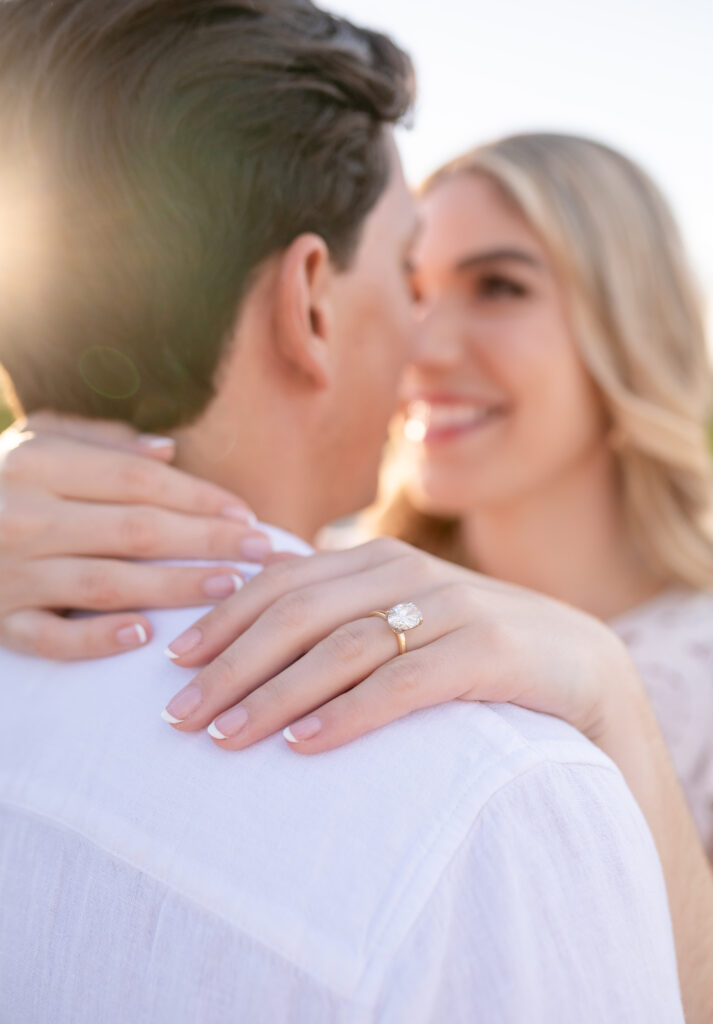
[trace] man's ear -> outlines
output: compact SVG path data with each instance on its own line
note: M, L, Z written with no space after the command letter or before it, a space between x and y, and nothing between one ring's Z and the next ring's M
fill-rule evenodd
M281 255L276 284L274 318L276 343L279 355L292 368L308 379L318 388L325 388L329 383L331 374L330 349L332 320L331 311L331 286L333 271L326 242L316 234L307 233L298 236Z

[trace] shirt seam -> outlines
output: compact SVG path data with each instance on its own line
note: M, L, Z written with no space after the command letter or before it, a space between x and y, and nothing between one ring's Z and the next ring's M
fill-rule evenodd
M427 897L404 932L396 942L379 952L378 948L394 919L401 905L401 900L394 903L373 944L374 951L371 964L367 964L366 969L355 989L355 994L365 989L371 994L367 997L369 1006L376 1005L389 966L418 924L437 890L444 876L472 835L479 824L483 814L490 806L493 800L514 784L533 772L555 766L570 769L598 770L614 777L621 777L617 765L571 758L559 760L549 756L525 766L507 778L490 793L478 810L474 817L470 818L470 824L440 870L437 880L428 892ZM461 797L454 809L455 814L461 813L473 791L470 787ZM435 839L409 873L409 880L429 856ZM409 892L410 886L405 882L401 892ZM526 747L532 746L528 741Z

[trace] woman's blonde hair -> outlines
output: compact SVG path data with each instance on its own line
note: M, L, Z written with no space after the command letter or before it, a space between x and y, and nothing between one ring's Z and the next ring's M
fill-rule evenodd
M624 506L634 543L649 569L662 580L706 588L713 585L713 490L707 428L711 397L711 371L707 352L702 306L672 213L655 184L634 162L604 145L582 138L557 134L521 134L479 147L445 165L425 182L422 193L459 174L486 175L517 208L545 243L569 297L569 309L580 354L598 388L609 414ZM417 513L401 488L391 495L377 518L379 532L393 533L436 553L461 561L457 525Z

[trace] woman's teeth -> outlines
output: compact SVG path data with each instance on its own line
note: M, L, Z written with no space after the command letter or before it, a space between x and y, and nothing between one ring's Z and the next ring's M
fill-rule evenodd
M404 431L406 438L413 442L420 442L432 431L458 430L475 426L491 417L495 411L494 407L485 407L471 403L432 403L420 400L411 403L408 407Z

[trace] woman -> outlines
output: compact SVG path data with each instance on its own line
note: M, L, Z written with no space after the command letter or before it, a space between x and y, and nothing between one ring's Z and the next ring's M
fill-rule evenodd
M401 479L380 520L388 531L493 577L530 587L610 621L630 643L705 843L713 837L713 702L711 634L713 544L706 521L711 509L710 469L705 440L709 377L699 310L676 233L665 205L646 177L623 157L584 139L525 135L481 148L445 168L427 183L423 197L424 230L414 253L414 284L422 316L417 354L404 385L404 442L397 441L395 459ZM204 703L193 715L168 714L177 729L209 727L217 743L234 750L291 721L287 739L304 752L326 749L416 707L454 697L516 701L569 719L618 762L649 821L661 854L673 911L685 998L691 1018L705 1019L706 998L697 959L709 937L710 879L651 716L637 686L612 690L610 680L572 673L570 686L541 679L523 693L520 677L467 680L468 642L526 646L535 640L518 617L518 591L506 588L502 616L515 627L499 638L476 633L484 612L482 595L417 648L423 662L435 649L454 672L429 673L439 692L424 692L424 674L400 672L398 686L379 687L382 665L354 660L333 691L338 645L326 646L335 624L355 614L347 601L365 549L272 570L198 624L199 632L170 646L181 665L202 664L240 635L219 663L198 675ZM237 674L276 601L307 588L318 611L307 645L304 632L285 630L277 660ZM397 548L379 548L374 558L392 569L403 591L426 604L430 590L465 571ZM14 487L37 502L43 471L28 474L16 457ZM2 628L4 641L17 643L17 616L10 614ZM84 474L81 497L114 500L98 483L93 494ZM83 451L73 447L64 458L71 461L75 489ZM73 601L48 598L46 573L44 596L34 606L66 606ZM8 596L5 608L32 607L25 588L22 601ZM156 490L144 475L140 499L155 500ZM360 624L373 644L380 623ZM102 606L127 607L126 591ZM496 592L471 578L477 594ZM363 652L353 629L346 643Z
M395 468L400 480L378 526L424 549L565 601L609 622L628 645L645 682L706 847L713 851L713 494L706 425L710 414L711 378L700 306L675 225L663 199L643 172L620 154L589 141L566 136L514 137L473 151L437 172L422 190L424 228L414 254L414 279L424 313L442 340L438 348L422 348L404 384L405 409Z

